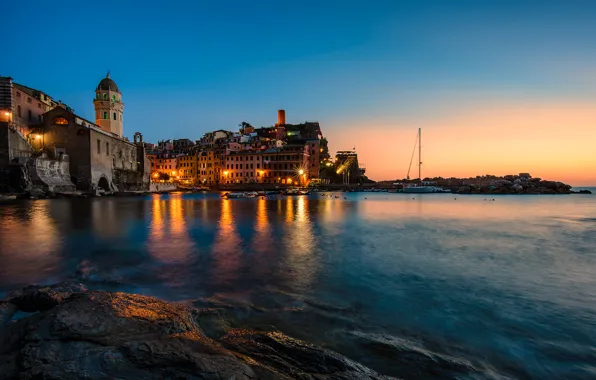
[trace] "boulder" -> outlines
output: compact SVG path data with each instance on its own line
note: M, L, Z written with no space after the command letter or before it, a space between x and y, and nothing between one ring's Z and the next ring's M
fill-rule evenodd
M233 379L237 380L310 379L348 380L353 379L390 379L341 355L286 336L278 332L260 332L245 330L229 330L222 336L221 343L205 335L197 321L201 311L182 304L164 302L152 297L114 292L86 291L78 285L62 284L48 287L30 287L16 293L8 302L14 306L9 313L15 309L39 312L0 328L0 379L167 379Z

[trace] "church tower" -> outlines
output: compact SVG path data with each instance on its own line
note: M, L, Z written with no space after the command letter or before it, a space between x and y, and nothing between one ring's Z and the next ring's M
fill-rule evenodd
M123 136L123 111L124 105L121 98L122 95L114 81L110 77L110 73L108 72L105 78L102 79L96 89L96 96L93 102L94 104L96 116L96 124L104 131L113 133L122 138Z

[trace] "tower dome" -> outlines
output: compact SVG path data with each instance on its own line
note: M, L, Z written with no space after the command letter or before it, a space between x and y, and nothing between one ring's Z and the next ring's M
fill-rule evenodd
M96 89L96 90L111 91L117 92L120 93L118 87L114 81L110 78L110 73L108 72L105 78L102 79L98 85Z
M105 78L100 81L96 89L96 95L93 101L96 115L96 123L102 130L111 133L123 138L123 112L124 104L122 101L122 94L114 81L110 77L110 73L108 72Z

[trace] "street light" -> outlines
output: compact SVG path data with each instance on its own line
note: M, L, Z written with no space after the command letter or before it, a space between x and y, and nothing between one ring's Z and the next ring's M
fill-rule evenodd
M300 169L299 172L300 175L303 175L304 174L304 170L302 169Z
M37 139L41 139L41 135L40 134L36 134L35 138Z

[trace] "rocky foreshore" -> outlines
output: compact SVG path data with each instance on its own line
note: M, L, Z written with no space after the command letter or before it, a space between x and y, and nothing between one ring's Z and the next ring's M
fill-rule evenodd
M203 327L210 328L217 324L217 312L210 308L194 308L185 304L165 302L152 297L116 292L88 291L80 284L65 283L49 286L31 286L15 293L0 304L0 379L226 379L340 379L344 380L391 379L339 354L287 336L277 331L257 331L217 326L218 334L210 336Z

